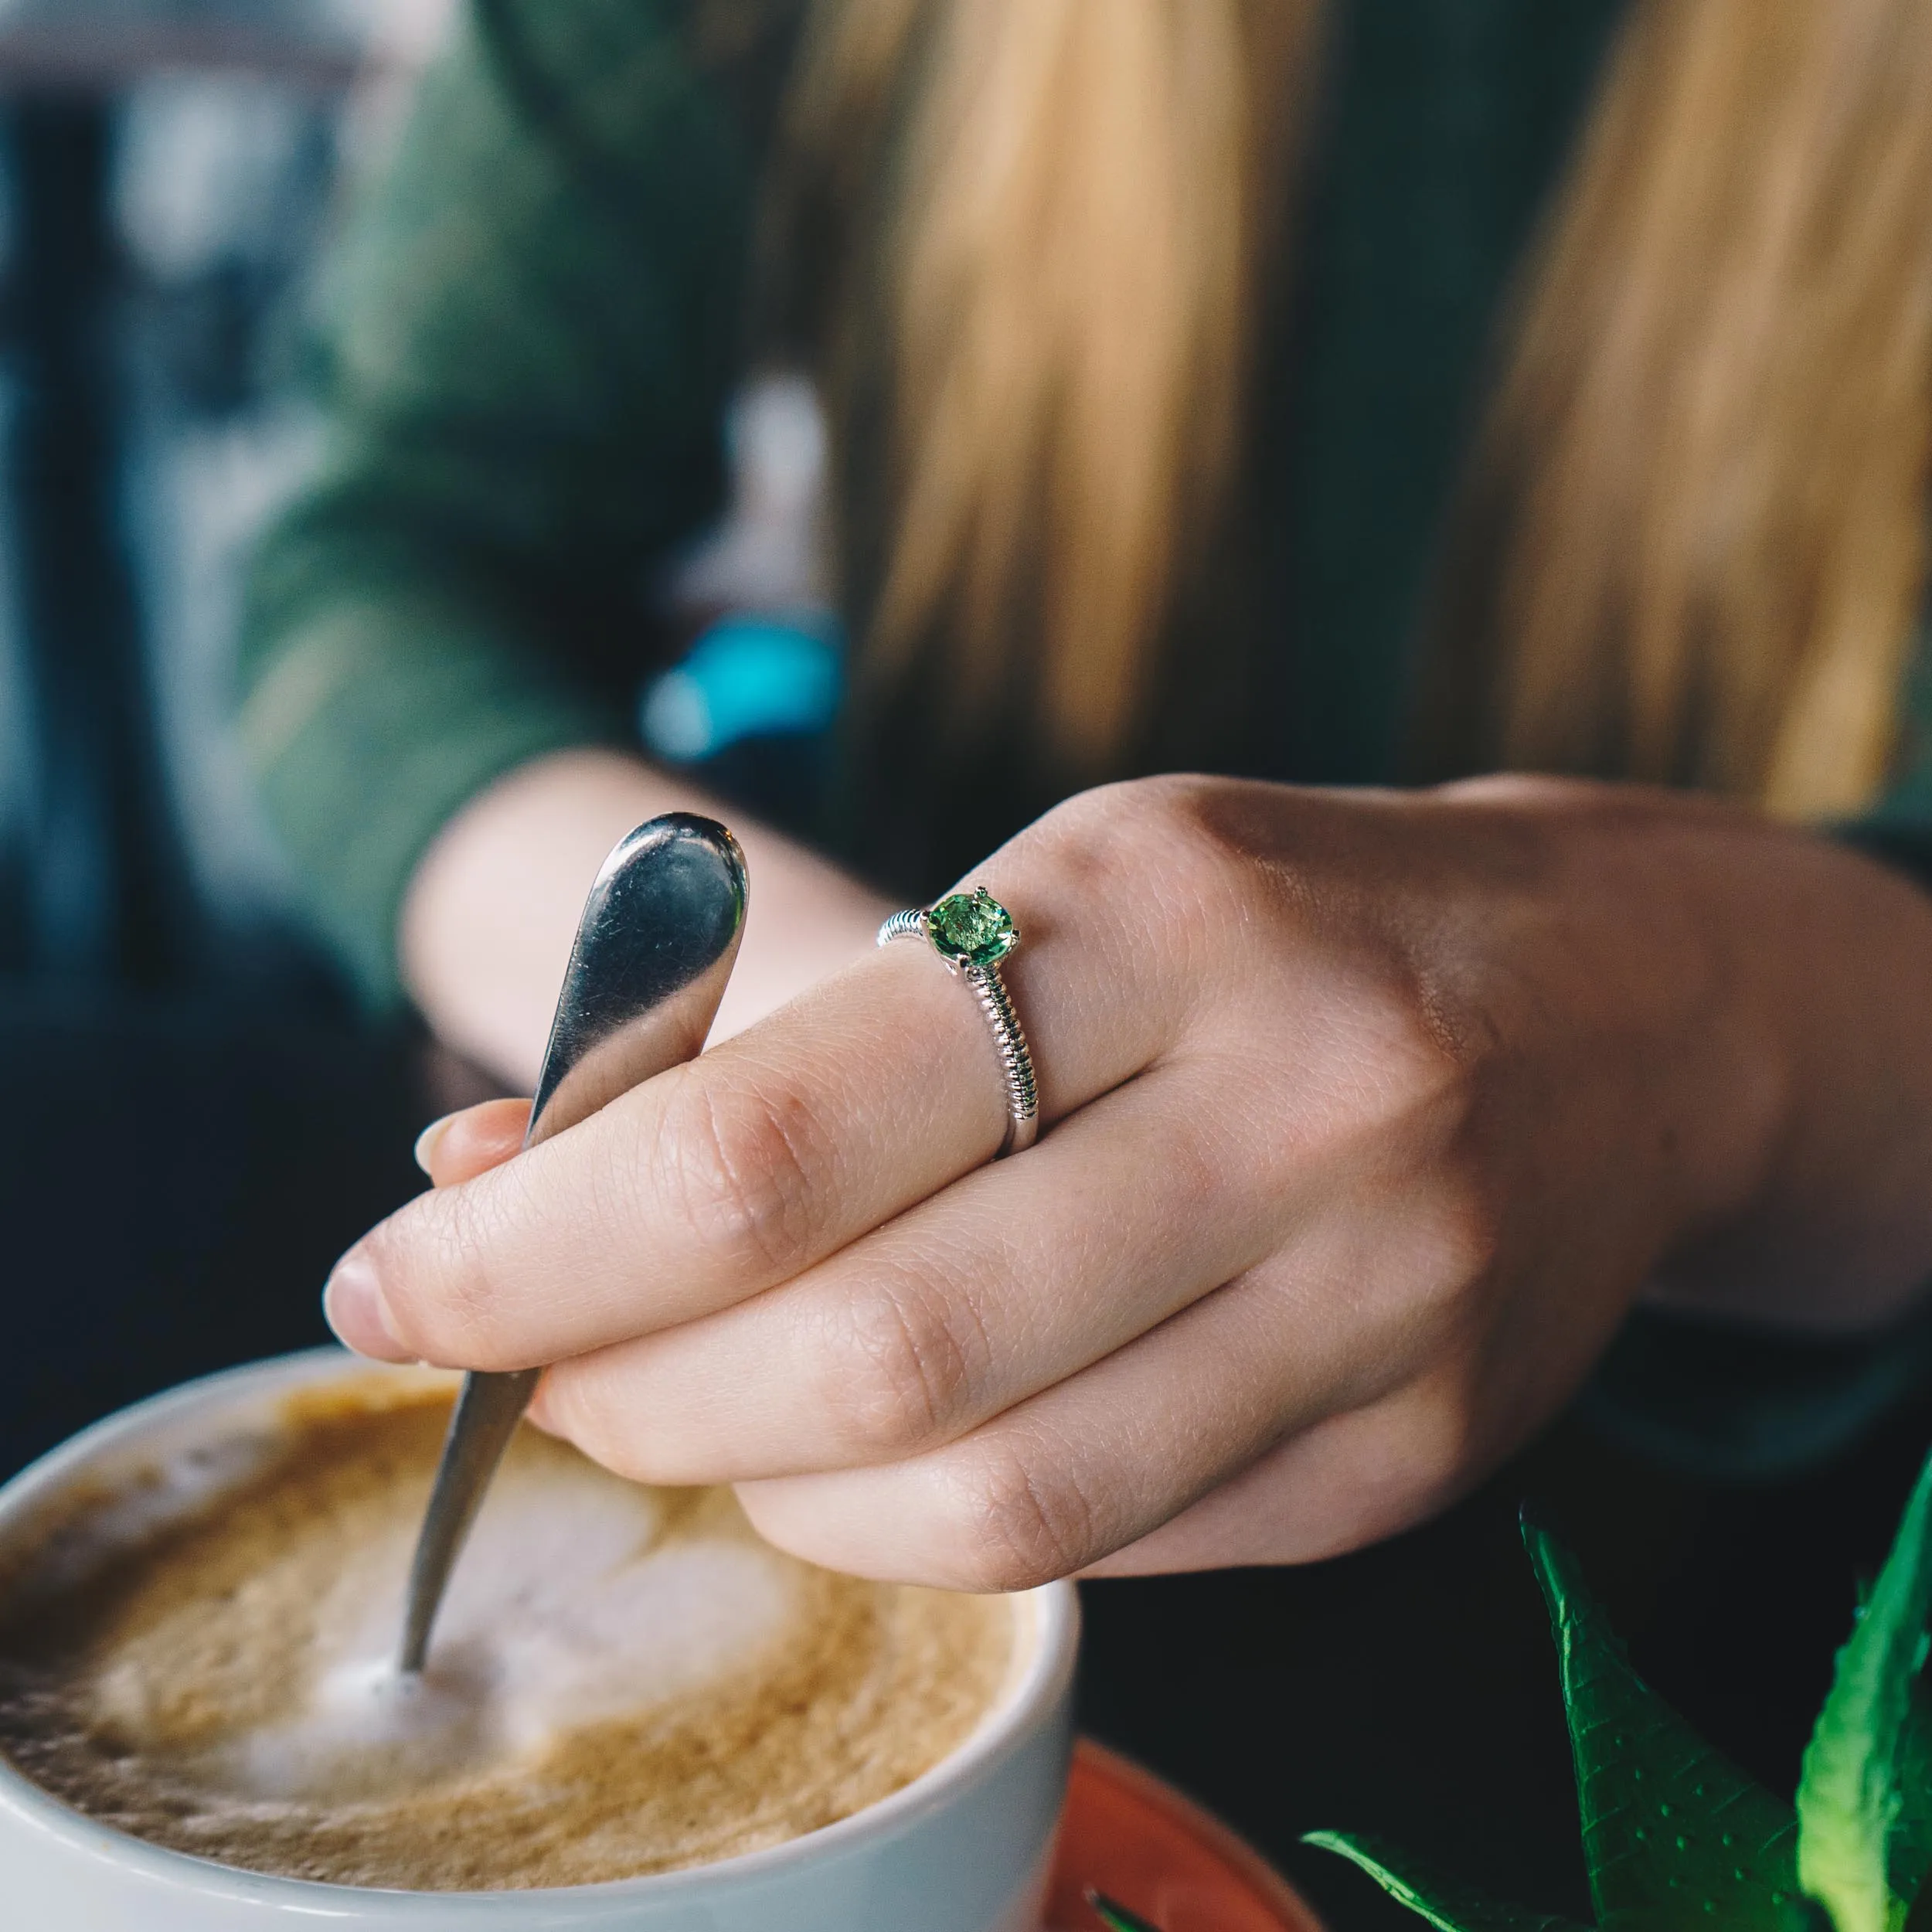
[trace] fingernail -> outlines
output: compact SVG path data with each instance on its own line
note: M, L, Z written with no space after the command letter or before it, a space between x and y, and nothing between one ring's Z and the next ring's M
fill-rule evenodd
M431 1175L430 1163L436 1151L455 1117L454 1114L449 1114L434 1120L422 1130L413 1145L413 1157L417 1165L427 1175Z
M405 1362L415 1359L412 1352L399 1344L388 1326L376 1270L359 1251L352 1250L336 1264L324 1291L324 1313L334 1332L347 1347L361 1355L385 1362Z

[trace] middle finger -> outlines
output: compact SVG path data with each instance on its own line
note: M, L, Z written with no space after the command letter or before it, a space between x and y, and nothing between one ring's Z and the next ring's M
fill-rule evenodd
M1230 1119L1241 1117L1236 1070L1197 1062L1157 1069L1080 1111L1026 1158L977 1172L795 1280L716 1315L557 1364L545 1378L535 1415L601 1462L638 1480L672 1485L735 1481L891 1461L945 1442L1114 1351L1254 1264L1272 1247L1280 1218L1296 1212L1292 1192L1250 1185Z

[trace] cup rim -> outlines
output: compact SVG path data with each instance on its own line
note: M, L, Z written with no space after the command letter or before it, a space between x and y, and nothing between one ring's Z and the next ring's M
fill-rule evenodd
M9 1811L83 1853L114 1861L179 1886L223 1883L230 1896L321 1910L348 1897L380 1898L393 1910L418 1900L428 1909L485 1909L545 1897L583 1903L673 1900L679 1894L766 1883L798 1865L816 1862L907 1829L962 1787L977 1785L1024 1741L1064 1696L1075 1665L1080 1622L1077 1591L1064 1579L1014 1595L1033 1604L1033 1651L1018 1678L963 1743L904 1786L846 1817L777 1845L676 1870L576 1886L465 1892L349 1886L256 1871L163 1846L101 1821L43 1789L0 1753L0 1816ZM230 1398L260 1399L339 1375L383 1375L385 1368L332 1344L219 1370L117 1410L56 1446L0 1485L0 1536L110 1453L136 1446L141 1437L204 1408L219 1410Z

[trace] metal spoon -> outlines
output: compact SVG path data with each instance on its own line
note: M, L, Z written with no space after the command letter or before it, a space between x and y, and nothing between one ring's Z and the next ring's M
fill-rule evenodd
M699 1053L709 1032L737 954L747 903L743 852L726 828L708 818L676 812L651 820L627 836L606 859L587 899L551 1029L524 1144L526 1149L587 1117L628 1088ZM493 1475L543 1371L539 1369L467 1374L450 1425L412 1566L399 1665L403 1674L420 1673L447 1581Z

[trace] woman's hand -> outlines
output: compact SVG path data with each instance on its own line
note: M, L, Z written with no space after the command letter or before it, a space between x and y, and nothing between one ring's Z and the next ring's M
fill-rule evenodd
M429 1154L439 1182L352 1249L331 1282L329 1313L345 1341L372 1354L495 1369L549 1363L535 1413L614 1470L652 1482L736 1482L752 1519L777 1543L835 1568L973 1589L1012 1588L1093 1566L1120 1571L1314 1559L1388 1533L1437 1509L1519 1443L1570 1395L1641 1289L1789 1321L1855 1325L1901 1310L1932 1255L1932 906L1859 856L1721 806L1615 787L1498 780L1419 794L1336 794L1217 780L1168 778L1090 793L1047 816L974 875L1012 909L1025 937L1005 971L1036 1051L1046 1131L1032 1151L988 1165L1004 1124L1001 1082L978 1007L924 948L895 946L818 986L781 1012L508 1165L522 1117L503 1104L454 1121Z

